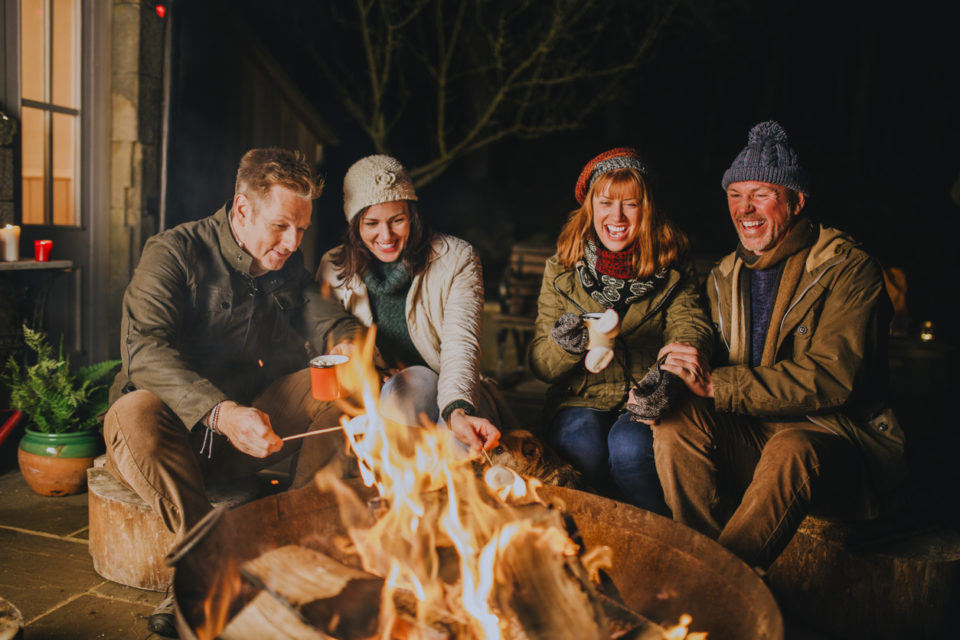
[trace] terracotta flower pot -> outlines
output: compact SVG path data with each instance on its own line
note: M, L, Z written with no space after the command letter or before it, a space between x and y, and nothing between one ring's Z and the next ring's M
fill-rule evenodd
M62 496L80 493L86 489L86 470L91 467L96 456L103 452L104 446L100 434L96 431L73 433L47 434L27 428L18 448L18 461L21 472L33 491L43 496Z

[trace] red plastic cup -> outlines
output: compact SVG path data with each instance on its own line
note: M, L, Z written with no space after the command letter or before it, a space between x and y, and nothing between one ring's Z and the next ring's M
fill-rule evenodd
M338 372L338 367L348 362L349 358L343 355L323 355L313 358L310 362L311 389L314 399L321 401L331 401L340 397L341 387Z
M38 262L44 262L49 261L53 243L52 240L34 240L34 248L35 260Z

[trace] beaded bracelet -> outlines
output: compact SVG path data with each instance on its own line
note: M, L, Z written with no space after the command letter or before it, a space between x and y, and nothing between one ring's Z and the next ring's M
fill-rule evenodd
M222 401L217 403L211 411L208 421L208 425L213 432L218 435L222 435L222 433L219 429L219 415L221 407L223 403Z

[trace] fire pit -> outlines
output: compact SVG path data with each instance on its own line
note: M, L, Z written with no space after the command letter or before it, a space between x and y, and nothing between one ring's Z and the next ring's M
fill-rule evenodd
M586 548L605 544L613 550L613 567L606 572L626 606L653 622L673 624L685 613L693 616L691 630L706 631L710 640L783 639L783 621L773 597L760 578L745 564L715 542L682 525L649 512L591 494L552 486L541 487L540 497L556 505L575 522ZM290 543L313 548L345 532L334 496L311 487L265 498L225 513L208 534L178 562L173 579L180 638L198 638L196 631L204 622L203 606L208 594L219 590L225 573L239 575L239 566L267 551ZM376 497L376 491L359 485L354 489L364 497Z

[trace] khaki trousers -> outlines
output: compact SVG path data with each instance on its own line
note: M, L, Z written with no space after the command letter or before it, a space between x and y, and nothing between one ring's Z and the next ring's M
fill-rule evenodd
M150 391L136 390L119 398L111 407L105 416L104 433L107 449L106 469L132 489L160 515L166 527L176 535L178 540L212 508L205 491L205 483L226 481L248 476L298 453L300 440L285 442L282 450L265 458L255 458L236 450L224 436L213 436L212 455L200 454L206 427L198 426L192 430L188 429L166 404ZM333 403L315 401L311 395L309 370L305 369L275 380L252 405L268 414L274 432L281 437L338 424L341 413Z
M655 462L667 502L675 519L715 539L751 565L765 569L778 557L808 513L830 518L842 518L856 512L864 490L864 473L859 453L847 439L807 421L791 422L764 421L741 415L714 412L705 399L695 398L684 403L653 426Z

